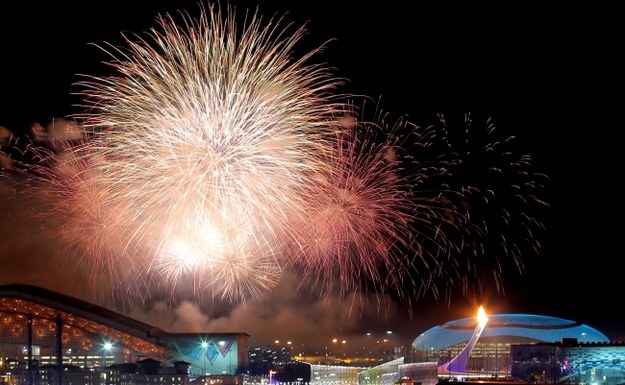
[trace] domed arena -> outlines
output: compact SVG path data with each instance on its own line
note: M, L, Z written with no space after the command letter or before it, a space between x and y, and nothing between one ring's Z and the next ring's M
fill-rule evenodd
M430 378L435 384L435 379L449 377L468 378L472 377L483 378L510 378L515 360L512 356L512 347L567 343L596 344L606 344L611 342L606 335L590 326L570 320L548 316L528 314L502 314L486 315L481 307L477 318L473 317L451 321L431 328L420 334L412 343L412 354L407 360L404 370L404 375L412 377L421 377L423 383L429 383L425 378Z
M587 325L565 319L548 316L528 314L497 314L488 316L488 320L475 347L485 344L500 343L506 344L515 343L550 342L558 342L565 338L573 338L581 342L610 342L609 338L599 331ZM417 350L434 350L439 351L458 346L463 347L471 339L476 327L476 317L471 317L448 322L431 328L418 336L411 345Z

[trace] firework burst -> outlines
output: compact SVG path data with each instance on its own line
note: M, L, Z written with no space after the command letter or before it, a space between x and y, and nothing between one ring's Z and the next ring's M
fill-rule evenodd
M115 279L121 273L150 278L132 281L150 286L158 282L169 287L231 299L245 300L277 285L280 269L275 253L282 241L275 236L285 234L291 215L304 215L299 186L323 170L326 147L333 131L329 122L339 104L332 101L329 92L339 81L331 77L326 67L306 64L313 52L297 60L291 60L293 47L302 37L304 29L292 31L278 28L280 20L265 23L254 13L239 30L231 8L224 13L212 7L202 7L198 20L182 13L182 24L170 16L158 18L160 29L152 29L144 39L136 35L126 38L127 48L111 48L113 77L88 77L82 82L85 113L76 116L87 132L88 139L72 150L71 162L88 165L89 173L77 173L79 181L62 178L65 191L80 190L86 197L71 193L72 201L88 199L87 205L75 204L73 227L67 234L87 245L86 252ZM87 222L95 222L108 248L93 247L93 228ZM59 168L70 169L74 167L60 163Z

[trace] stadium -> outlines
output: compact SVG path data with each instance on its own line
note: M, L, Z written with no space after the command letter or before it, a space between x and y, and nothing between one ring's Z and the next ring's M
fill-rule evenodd
M150 363L149 372L162 378L170 378L164 383L179 384L183 377L187 380L205 376L236 377L240 368L247 366L247 346L249 335L242 333L170 333L84 301L41 288L27 285L0 285L0 384L64 384L69 381L61 379L76 371L98 376L90 381L111 384L109 368L122 364Z
M452 374L458 372L467 374L474 373L485 373L493 375L508 375L510 371L510 349L512 345L552 342L559 342L565 339L574 339L586 343L605 343L610 342L609 338L599 331L587 325L573 321L554 317L528 314L497 314L488 316L487 323L476 342L464 366L450 367L448 372ZM433 327L418 336L412 344L417 357L429 358L437 356L440 363L448 362L460 354L476 331L476 318L464 318Z

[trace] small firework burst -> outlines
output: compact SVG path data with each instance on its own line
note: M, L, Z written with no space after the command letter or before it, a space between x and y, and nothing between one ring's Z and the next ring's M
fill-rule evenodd
M428 133L402 119L390 126L385 120L385 116L377 111L372 120L362 120L360 113L353 108L337 119L337 131L332 156L325 161L329 166L311 187L306 204L306 216L292 226L294 238L289 254L293 267L299 270L305 286L316 288L326 294L336 289L343 294L360 290L379 293L391 293L399 297L424 290L430 283L429 265L438 263L439 255L449 253L450 242L440 230L440 225L449 221L452 206L440 199L440 186L430 185L429 190L414 189L414 180L432 178L447 171L438 164L414 165L411 153L420 146L427 146Z

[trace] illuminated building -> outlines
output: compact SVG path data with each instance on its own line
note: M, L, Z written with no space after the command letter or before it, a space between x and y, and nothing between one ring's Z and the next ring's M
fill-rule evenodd
M358 380L358 376L365 368L360 367L344 366L322 365L311 365L311 383L322 385L350 385L357 384Z
M597 330L587 325L556 317L527 314L496 314L487 316L488 320L483 324L474 317L451 321L434 327L420 334L412 343L412 351L404 358L404 362L398 366L396 371L385 371L387 381L380 383L386 385L405 377L425 385L432 385L437 383L439 379L451 376L465 378L477 377L482 378L512 378L511 347L518 345L530 345L540 343L556 343L563 340L580 338L589 343L609 343L609 338ZM368 373L362 373L358 379L363 379Z
M365 370L358 373L358 385L392 385L399 380L400 376L399 375L400 367L404 365L405 358L402 357ZM436 367L433 367L433 371L436 372Z
M587 325L560 318L546 316L526 314L497 314L488 316L488 322L474 346L464 369L456 371L465 376L477 375L481 376L490 375L501 377L509 376L511 371L510 364L510 346L516 344L524 344L546 342L557 342L567 338L583 338L588 342L609 342L609 338L597 330ZM436 357L438 362L442 364L459 355L470 340L475 330L477 322L475 318L466 318L449 322L432 328L419 335L412 343L414 361L419 363L421 357Z
M511 346L511 356L512 376L519 381L551 383L602 385L619 385L625 383L625 343L619 342L600 343L590 342L580 342L576 339L564 339L560 342L552 343L519 344Z
M69 383L69 376L81 376L79 370L98 374L95 385L113 385L110 375L121 374L114 364L139 363L137 375L157 375L163 379L160 385L181 385L192 379L208 376L226 376L235 377L247 364L247 343L249 335L242 333L170 333L90 303L37 287L25 285L0 285L0 383L20 385L61 385ZM145 368L149 361L159 364L149 370ZM183 369L185 379L179 378ZM141 382L137 376L133 383ZM88 378L85 383L93 382Z

